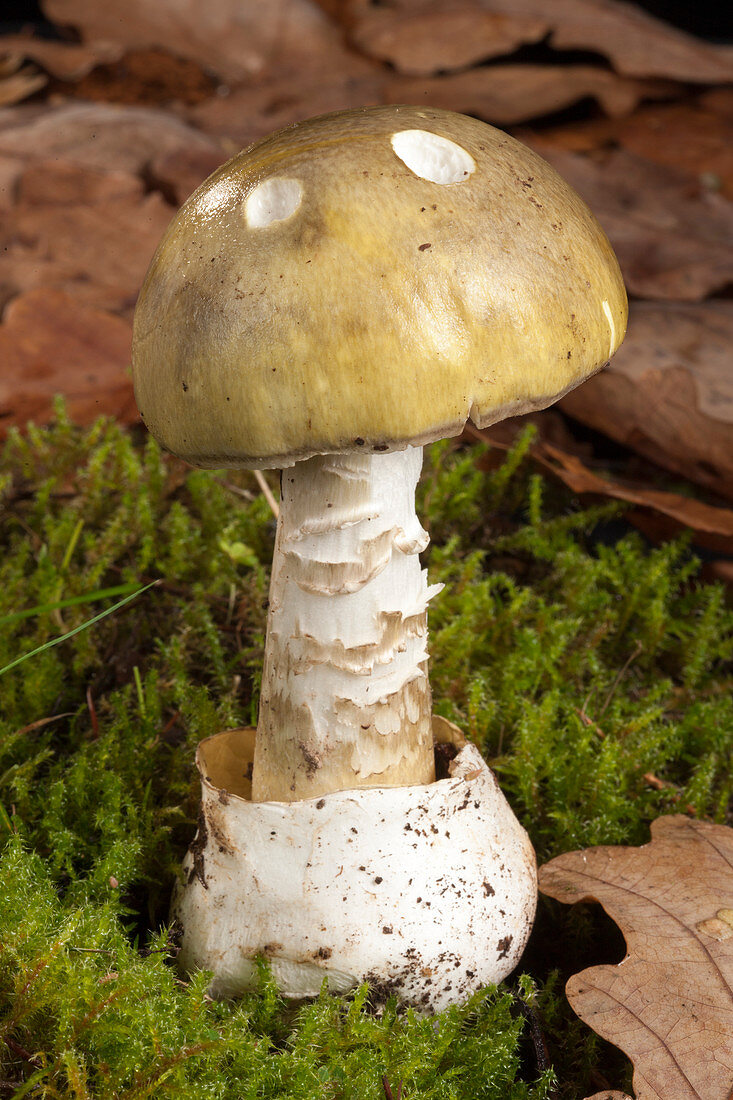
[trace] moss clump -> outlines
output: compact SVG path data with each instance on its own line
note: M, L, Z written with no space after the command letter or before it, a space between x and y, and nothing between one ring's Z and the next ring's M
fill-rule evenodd
M346 1003L324 993L316 1002L296 1011L284 1004L264 972L260 992L234 1004L213 1003L206 995L207 975L182 983L168 963L170 947L163 933L153 937L141 952L125 932L126 909L117 891L104 900L85 899L78 891L76 904L59 899L55 882L40 857L30 854L17 836L7 846L0 875L0 919L4 934L0 986L4 1015L2 1035L11 1043L4 1060L5 1078L19 1077L17 1096L132 1098L154 1097L229 1098L305 1098L340 1097L363 1100L380 1095L382 1077L403 1084L404 1095L429 1098L476 1097L491 1100L541 1100L549 1096L549 1076L534 1085L518 1082L518 1040L522 1027L509 993L481 992L466 1005L444 1013L437 1022L407 1013L399 1016L392 1004L378 1017L368 1011L366 986ZM26 918L18 922L18 905Z
M725 822L733 793L733 697L730 692L733 622L722 586L697 582L698 565L685 538L650 550L635 532L608 541L608 521L621 513L615 504L585 510L534 473L506 478L529 438L484 486L477 485L476 454L470 453L436 465L429 479L429 513L440 533L431 556L431 579L447 584L431 616L434 691L438 708L469 732L502 778L502 784L534 842L540 861L571 848L597 844L645 842L648 823L662 812L690 812ZM456 533L440 514L444 499L463 517L464 534ZM498 535L481 497L500 509ZM659 790L645 780L651 773L665 785ZM465 505L455 505L463 489Z
M261 991L237 1004L209 1002L204 976L183 984L175 973L166 921L171 885L194 829L198 797L192 754L199 739L228 726L250 723L255 716L274 519L249 474L191 472L103 421L84 433L65 421L62 409L53 428L9 437L3 458L0 587L0 667L83 623L119 598L99 594L156 580L160 583L113 614L0 676L0 1040L0 1094L33 1097L383 1097L385 1080L411 1098L549 1098L556 1077L566 1098L585 1096L608 1052L568 1013L553 966L575 969L597 934L597 922L545 905L526 961L534 975L427 1021L389 1006L380 1016L370 1010L366 989L345 1001L326 995L304 1009L282 1004L265 973ZM447 583L431 610L435 708L461 725L485 752L543 859L579 844L644 842L648 822L661 812L683 811L727 821L731 797L731 618L720 587L702 585L685 542L649 550L635 534L606 538L618 506L586 509L530 472L526 438L497 470L483 472L482 453L438 445L431 450L420 505L432 534L431 580ZM529 1037L540 1026L554 1066L543 1072ZM665 785L656 790L643 778L650 771Z

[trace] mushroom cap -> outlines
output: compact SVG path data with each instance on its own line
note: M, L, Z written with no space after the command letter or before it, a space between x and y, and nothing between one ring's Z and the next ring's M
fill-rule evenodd
M624 337L627 314L626 294L616 258L602 229L575 191L539 156L503 132L473 118L438 109L389 106L346 111L315 118L280 131L252 145L222 166L189 198L171 224L150 266L134 316L133 373L137 402L148 428L166 449L197 465L279 467L318 453L397 449L460 433L468 417L479 426L548 405L606 363Z

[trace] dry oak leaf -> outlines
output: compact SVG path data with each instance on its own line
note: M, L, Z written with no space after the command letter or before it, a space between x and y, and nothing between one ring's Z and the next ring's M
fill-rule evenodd
M22 166L33 160L57 159L103 171L117 170L141 174L153 159L180 149L199 150L220 150L220 144L168 112L141 107L87 103L66 103L50 109L45 104L42 110L32 106L22 106L2 112L0 119L0 158L14 159Z
M0 208L11 206L15 196L15 188L17 180L22 170L22 164L17 157L6 157L0 154Z
M176 205L182 204L204 180L218 168L226 158L224 152L180 149L155 159L149 167L148 177L155 187Z
M0 179L5 190L0 196L0 300L5 301L19 293L43 285L68 291L88 305L119 312L130 311L153 252L174 211L160 193L145 194L144 177L153 162L185 149L189 155L208 155L220 162L225 156L221 144L166 112L141 108L81 103L64 105L41 113L31 107L10 109L0 116Z
M44 87L47 82L46 75L37 71L33 65L23 66L23 59L21 54L11 52L0 56L0 107L6 107L20 102Z
M723 553L733 553L733 510L714 506L681 494L653 488L647 485L603 477L587 467L577 456L570 454L547 442L540 442L532 448L533 457L549 472L557 477L576 494L588 493L627 502L673 521L667 525L667 537L681 529L694 531L696 543Z
M664 541L679 534L681 529L694 532L696 546L704 546L721 553L733 553L733 510L708 504L693 497L658 489L644 481L610 477L591 468L588 463L593 463L592 451L572 434L567 422L552 409L511 418L484 429L478 429L470 423L465 426L464 434L467 439L488 443L491 449L479 464L482 470L494 469L502 460L491 455L493 449L503 452L509 451L529 423L535 426L537 436L531 447L531 456L547 473L561 481L576 494L586 494L624 501L637 506L625 516L654 542Z
M311 0L280 0L270 3L259 0L208 0L201 4L183 0L103 0L43 0L42 7L47 17L56 24L75 27L85 43L113 42L127 49L162 48L176 55L195 61L227 82L236 83L270 70L278 70L288 58L294 64L307 64L310 58L317 58L336 32L331 22Z
M609 116L629 114L644 96L662 94L658 86L621 77L602 68L585 65L560 66L527 64L499 64L434 78L422 79L395 77L389 81L386 92L388 100L393 103L426 102L433 106L475 115L493 124L508 125L519 123L561 110L587 98L594 98Z
M581 156L552 147L542 139L532 138L531 143L579 193L592 209L608 235L616 253L628 288L632 294L643 298L699 301L733 282L733 203L701 187L691 186L687 175L622 149L602 150L590 156Z
M164 108L179 111L186 105L197 104L224 90L213 77L192 60L179 57L157 47L129 51L117 61L96 66L92 71L72 83L66 82L63 88L63 95L79 100ZM57 83L51 94L58 93L61 89Z
M608 57L617 71L630 76L652 76L694 83L723 83L733 80L733 48L704 42L648 14L636 5L612 0L553 0L552 10L553 28L551 43L557 49L594 49ZM521 12L542 10L542 0L516 0L517 10ZM502 7L514 8L515 0L500 0Z
M705 109L733 120L733 87L720 87L705 91L699 98L698 103Z
M17 298L7 307L0 329L0 434L12 425L23 426L30 418L37 423L47 422L53 416L53 397L63 393L72 420L87 425L103 413L126 423L133 423L139 419L133 396L129 367L131 346L131 326L122 319L81 305L68 295L58 290L36 289Z
M613 0L555 0L551 6L544 0L444 0L436 6L435 0L394 0L388 5L375 5L370 0L348 0L342 13L352 40L363 50L391 63L404 72L433 73L450 68L452 63L464 64L498 55L489 42L491 27L489 16L505 20L496 26L508 52L523 43L533 43L548 33L550 44L559 50L590 50L608 57L616 71L627 76L658 77L694 83L722 83L733 80L733 48L704 43L631 5ZM430 42L420 24L431 16L439 25L439 34ZM472 37L471 18L476 28L475 49L464 40Z
M710 190L719 190L728 200L733 199L733 117L686 103L644 105L625 117L599 118L552 128L543 132L543 140L571 152L586 152L618 144L630 152L659 164L687 174L690 183L702 183ZM519 140L526 140L524 134L518 133Z
M605 1091L591 1095L584 1100L634 1100L627 1094L615 1090L611 1091Z
M158 192L141 196L132 194L91 203L83 202L61 205L54 203L18 202L8 210L0 210L0 285L5 300L30 289L43 286L65 291L86 305L120 313L132 311L142 281L156 247L174 212Z
M637 1100L729 1100L733 1086L733 829L691 819L680 815L659 818L651 825L652 842L639 848L601 847L561 855L540 869L540 891L565 903L597 900L622 929L629 953L620 964L594 966L570 978L565 989L574 1011L599 1034L622 1049L634 1063L633 1082Z
M733 302L718 300L698 304L631 302L627 337L608 367L563 398L560 406L571 416L606 434L663 467L697 482L727 499L733 499L733 373L731 369L731 348L733 344Z
M391 63L398 71L407 75L428 76L440 71L449 72L465 68L477 62L510 54L520 46L538 42L548 31L547 17L515 15L489 11L474 4L436 3L432 0L427 4L399 4L393 7L368 7L359 17L349 36L354 45L369 55Z
M15 188L15 199L21 205L67 205L78 203L87 205L126 198L142 198L146 189L142 178L129 172L114 170L105 171L83 167L66 161L53 159L47 160L40 159L30 163L20 175Z
M383 102L383 87L389 75L383 67L360 56L345 45L339 28L321 15L323 22L317 42L304 49L298 49L286 37L265 69L243 80L225 93L212 97L189 110L186 116L205 131L219 136L226 141L231 152L280 128L316 115Z
M121 47L111 42L99 42L92 47L76 43L62 42L39 38L26 34L3 35L0 41L3 51L13 53L36 62L50 74L63 80L74 81L82 77L92 70L96 65L108 63L118 59L122 52Z
M275 130L319 114L377 104L384 101L382 90L385 83L385 75L371 67L365 72L362 63L357 57L354 66L355 72L333 70L326 61L326 72L302 72L297 77L288 71L234 89L224 97L213 97L189 110L188 117L200 128L226 142L229 155Z

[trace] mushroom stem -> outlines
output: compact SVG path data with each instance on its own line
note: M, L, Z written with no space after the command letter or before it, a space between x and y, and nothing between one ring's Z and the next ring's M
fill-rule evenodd
M410 447L395 453L316 456L283 471L281 503L274 554L260 708L253 773L254 801L292 801L356 787L399 786L432 782L434 775L430 689L427 672L427 601L441 586L429 586L418 556L429 541L414 512L414 494L422 462L422 449Z

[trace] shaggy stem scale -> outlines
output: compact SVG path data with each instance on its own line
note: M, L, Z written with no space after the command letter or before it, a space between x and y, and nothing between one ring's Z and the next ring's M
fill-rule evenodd
M355 787L408 785L432 782L434 776L430 689L427 672L427 602L442 586L429 586L418 556L429 541L415 514L414 494L422 463L422 449L409 447L396 453L316 456L284 471L271 583L268 624L253 781L253 799L291 801Z

